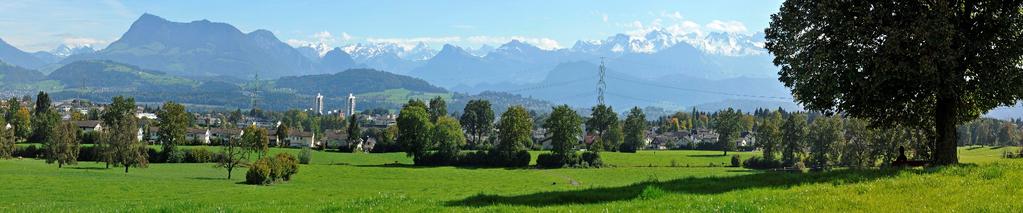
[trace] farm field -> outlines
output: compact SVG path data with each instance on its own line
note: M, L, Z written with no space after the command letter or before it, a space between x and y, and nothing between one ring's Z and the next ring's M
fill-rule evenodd
M359 154L316 152L310 165L302 165L298 173L290 182L268 186L242 185L245 169L236 170L232 180L225 179L227 171L208 164L152 164L146 169L132 168L128 174L117 168L105 169L103 164L84 162L60 169L41 160L22 159L0 160L0 212L28 212L167 211L174 212L219 211L265 212L270 211L306 212L317 211L379 211L386 212L405 211L424 212L447 211L586 211L751 211L784 212L792 210L807 211L863 211L882 209L889 211L1011 211L1023 208L1019 195L1023 194L1023 161L1000 159L1001 152L1019 148L965 147L959 150L964 165L941 168L897 170L837 170L829 172L801 174L757 171L730 167L708 167L711 163L726 165L730 158L717 151L643 151L635 154L604 153L604 161L615 167L595 169L504 169L407 166L412 162L403 153ZM299 152L295 149L273 149L273 152ZM737 152L745 158L757 154Z

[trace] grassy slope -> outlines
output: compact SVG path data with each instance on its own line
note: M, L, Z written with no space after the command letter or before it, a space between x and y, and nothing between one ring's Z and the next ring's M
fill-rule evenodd
M111 211L115 210L146 211L159 210L186 211L198 208L210 211L232 210L247 211L393 211L472 210L493 211L578 210L591 211L616 210L718 211L853 210L917 211L982 210L1010 211L1023 208L1018 196L1023 193L1023 161L998 159L1002 149L981 148L961 149L963 162L979 162L980 166L960 166L936 169L844 171L804 174L762 173L736 168L716 167L670 168L670 159L703 166L713 162L727 163L729 158L717 152L687 151L662 151L633 154L605 153L605 161L618 166L614 168L538 170L532 169L479 169L444 167L423 168L383 165L392 162L410 163L402 153L376 154L345 154L317 152L312 165L303 165L292 182L270 186L254 186L238 184L244 177L244 168L236 172L233 180L224 180L225 171L208 164L155 164L145 169L133 169L126 175L119 169L103 169L102 165L89 162L61 169L38 160L0 160L0 211ZM293 148L273 151L297 152Z

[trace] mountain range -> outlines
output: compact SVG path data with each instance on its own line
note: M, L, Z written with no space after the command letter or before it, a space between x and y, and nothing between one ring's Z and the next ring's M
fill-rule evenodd
M598 64L604 63L611 73L607 76L639 83L619 83L610 78L609 92L634 99L629 101L610 101L616 105L648 105L688 107L729 100L764 100L758 96L789 96L776 79L776 70L763 47L763 34L748 35L735 33L679 34L657 29L643 33L617 34L598 41L579 41L569 49L543 49L524 41L514 40L496 47L466 48L448 44L437 50L423 43L408 45L393 43L364 43L333 47L321 44L310 44L294 47L283 42L268 30L241 31L229 24L209 21L173 22L151 14L144 14L136 20L120 38L102 49L63 47L50 52L29 54L0 41L0 60L16 66L52 73L81 61L100 61L123 64L143 70L200 82L223 79L229 82L258 77L265 79L279 79L280 83L310 78L307 85L289 85L304 91L335 89L336 82L310 80L317 78L329 79L349 69L372 69L407 75L412 79L422 79L428 85L452 92L475 93L486 91L500 91L580 106L592 105L593 101L564 101L558 97L587 92L594 96ZM682 85L704 93L666 92L649 95L649 85ZM535 87L578 79L583 76L595 77L577 83L574 87L544 90L524 90L516 87Z

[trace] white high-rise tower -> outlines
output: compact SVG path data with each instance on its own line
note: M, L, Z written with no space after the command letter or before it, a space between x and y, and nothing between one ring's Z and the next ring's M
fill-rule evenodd
M323 102L324 96L323 96L319 93L318 93L315 100L314 110L319 114L322 115L323 113Z
M355 96L351 93L349 93L349 95L347 99L347 112L349 116L353 115L355 114L356 104L356 100Z

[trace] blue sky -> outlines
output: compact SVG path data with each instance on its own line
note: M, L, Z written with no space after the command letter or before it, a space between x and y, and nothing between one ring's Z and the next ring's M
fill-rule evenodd
M49 50L62 43L104 46L120 37L137 17L144 13L150 13L178 22L206 19L213 21L230 23L245 32L260 29L271 30L281 39L295 45L312 42L322 42L332 46L364 42L391 42L412 43L423 41L433 46L445 43L474 47L484 44L497 45L512 39L520 39L545 48L570 47L578 40L602 39L617 33L639 32L655 28L692 32L724 31L750 33L763 30L769 22L769 15L777 11L782 0L725 0L703 1L686 0L620 1L583 0L467 1L444 0L436 1L326 1L243 1L229 0L213 1L193 0L171 1L129 1L107 0L85 1L29 0L2 0L0 7L0 38L26 51Z

